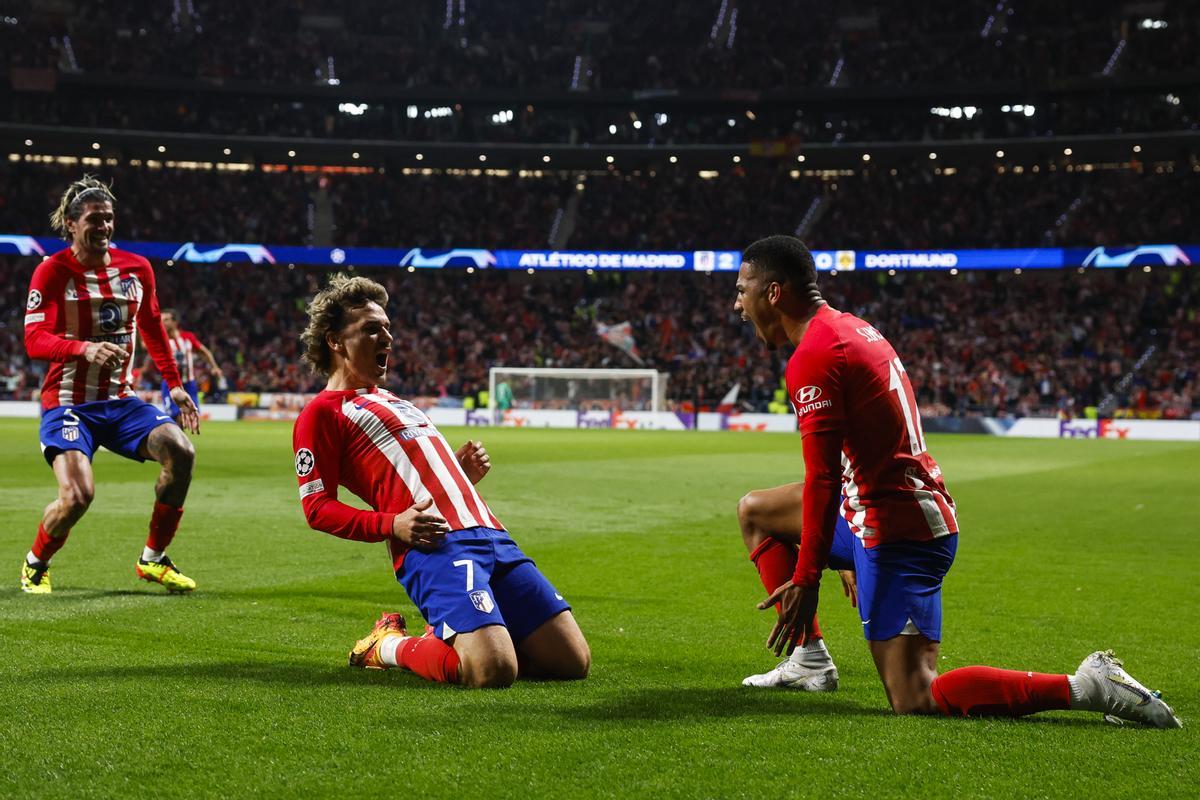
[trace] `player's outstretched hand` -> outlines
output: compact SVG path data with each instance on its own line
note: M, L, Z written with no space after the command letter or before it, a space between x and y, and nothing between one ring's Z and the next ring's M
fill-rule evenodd
M170 396L180 410L178 421L181 427L194 434L199 434L200 420L199 411L195 403L184 388L177 386L170 389Z
M837 570L841 580L845 596L849 599L853 608L857 608L857 592L856 573L851 570Z
M127 355L127 350L111 342L89 342L86 346L83 355L86 360L103 368L114 369L119 368Z
M469 480L475 485L490 471L490 458L481 441L468 441L457 450L455 454Z
M396 516L393 523L393 535L410 547L425 552L429 552L441 546L449 529L447 521L436 512L426 513L432 505L432 498L427 498L423 501L415 504Z
M760 610L766 610L780 603L780 613L767 641L767 648L773 651L776 656L790 655L797 643L806 641L817 611L819 592L819 586L805 587L796 586L790 580L780 586L757 606Z

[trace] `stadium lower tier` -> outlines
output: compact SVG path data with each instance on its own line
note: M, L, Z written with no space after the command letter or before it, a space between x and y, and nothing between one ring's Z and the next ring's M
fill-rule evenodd
M45 164L18 157L0 165L0 233L52 236L47 219L63 189L87 170L112 183L117 202L117 239L381 247L646 250L739 250L760 236L793 231L815 249L916 249L1057 246L1121 246L1157 242L1200 243L1200 196L1192 188L1200 166L1184 161L1148 164L1133 159L1119 164L1075 164L1063 156L1037 164L998 163L988 168L938 167L936 158L903 167L816 171L772 161L730 165L726 171L697 171L677 164L661 171L617 172L443 170L363 167L358 173L324 172L314 167L237 164L238 171L194 162L186 169L153 162L66 158L65 163Z
M832 306L861 316L887 335L902 358L926 415L1023 415L1128 409L1151 416L1186 418L1197 414L1200 361L1200 277L1193 266L1081 272L848 274L822 276L822 290ZM734 276L727 274L554 273L359 270L387 286L394 338L387 385L405 396L474 397L487 388L491 366L589 367L650 367L669 374L666 397L673 408L716 407L734 386L739 386L737 406L744 410L788 412L779 384L789 351L769 351L733 312ZM156 265L161 305L177 311L184 329L193 331L218 359L228 383L219 387L199 365L198 380L209 398L224 391L318 391L324 383L301 367L299 336L306 323L305 304L329 277L325 269L246 266ZM34 398L46 365L27 360L21 334L26 290L37 259L0 257L0 397ZM597 328L629 322L633 350L614 346ZM141 388L157 389L159 379L152 368L139 377Z

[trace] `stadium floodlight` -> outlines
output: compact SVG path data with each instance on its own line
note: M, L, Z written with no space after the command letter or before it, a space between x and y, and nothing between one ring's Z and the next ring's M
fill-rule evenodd
M25 146L29 147L33 145L33 141L32 140L27 138L24 141Z
M652 369L604 369L496 366L489 370L489 410L494 413L512 408L521 409L663 411L669 374Z

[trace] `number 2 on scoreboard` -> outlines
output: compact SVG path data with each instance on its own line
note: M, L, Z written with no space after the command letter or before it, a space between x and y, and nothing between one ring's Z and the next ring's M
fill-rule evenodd
M905 420L910 443L911 453L915 456L925 452L926 448L917 405L911 391L911 386L900 377L905 371L900 359L896 357L889 363L890 373L889 389L895 391Z

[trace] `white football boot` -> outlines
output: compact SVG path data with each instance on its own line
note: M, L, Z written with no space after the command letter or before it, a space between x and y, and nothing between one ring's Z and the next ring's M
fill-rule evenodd
M748 676L742 682L743 686L762 688L782 688L813 692L832 692L837 690L839 678L837 669L822 640L818 640L804 648L797 648L789 658L781 662L773 669L765 673Z
M1110 650L1094 652L1085 659L1071 679L1072 697L1072 708L1101 712L1123 720L1138 722L1160 728L1182 728L1182 722L1161 698L1158 692L1149 690L1125 671L1120 660Z

